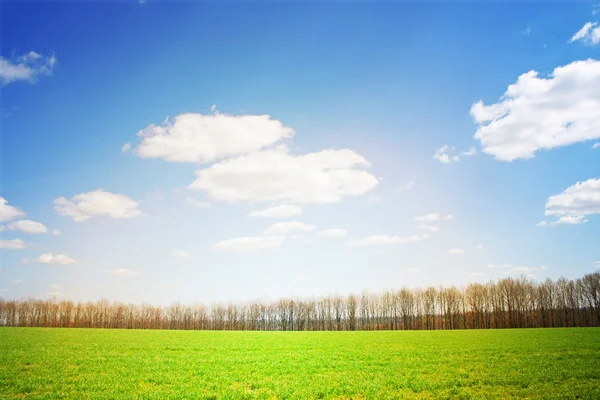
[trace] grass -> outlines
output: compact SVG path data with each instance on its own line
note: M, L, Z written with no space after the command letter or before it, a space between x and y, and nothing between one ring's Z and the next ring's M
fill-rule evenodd
M358 332L220 332L18 328L0 328L0 398L57 399L65 398L82 399L94 398L129 399L297 399L496 398L571 398L600 399L600 328L462 331Z

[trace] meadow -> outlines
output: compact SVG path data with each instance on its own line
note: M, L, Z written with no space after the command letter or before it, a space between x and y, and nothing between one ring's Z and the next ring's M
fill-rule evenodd
M80 399L106 398L117 399L313 399L479 398L600 399L600 328L586 328L432 331L324 332L253 332L31 328L0 328L0 398L55 399L67 398Z

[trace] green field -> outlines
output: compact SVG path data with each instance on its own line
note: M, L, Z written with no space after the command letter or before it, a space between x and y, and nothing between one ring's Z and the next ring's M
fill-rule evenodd
M58 398L251 399L301 399L324 398L332 399L441 398L574 398L600 399L600 328L464 331L346 332L237 332L16 328L0 328L0 398Z

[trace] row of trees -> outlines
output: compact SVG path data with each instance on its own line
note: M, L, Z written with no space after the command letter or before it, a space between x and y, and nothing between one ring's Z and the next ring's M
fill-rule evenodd
M103 300L96 302L83 302L39 300L0 300L0 325L10 326L66 327L149 329L244 330L290 331L295 330L410 330L433 329L469 329L600 326L600 270L575 280L561 279L538 282L525 278L507 278L485 284L472 283L462 290L455 287L430 287L423 289L399 289L376 294L364 292L360 295L332 296L316 299L284 299L266 304L259 302L210 306L173 304L167 307L127 304Z

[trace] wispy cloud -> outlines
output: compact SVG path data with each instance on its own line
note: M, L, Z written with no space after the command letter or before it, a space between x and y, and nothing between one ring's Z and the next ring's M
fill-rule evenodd
M3 85L18 81L26 81L33 83L41 76L48 75L52 75L53 69L57 62L56 56L52 54L44 56L33 51L10 60L0 56L0 83Z
M251 212L247 215L251 217L272 218L284 218L301 215L303 211L301 207L294 205L280 205L272 207L265 209Z
M460 157L454 154L456 150L455 147L451 147L448 145L444 145L436 150L433 156L433 158L441 162L441 163L448 164L460 162Z
M568 42L582 41L586 45L590 46L600 44L600 28L597 22L587 22L579 31L575 33L573 37Z
M430 213L425 215L414 217L415 221L429 222L444 221L449 221L454 219L454 215L450 214L446 214L446 215L436 212L434 213Z

